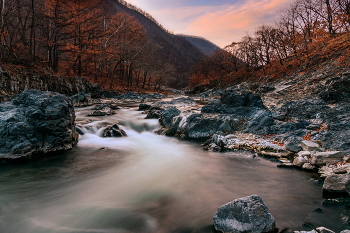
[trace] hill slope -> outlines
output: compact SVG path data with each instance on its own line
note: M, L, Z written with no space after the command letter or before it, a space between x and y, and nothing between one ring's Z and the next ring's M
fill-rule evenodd
M193 64L203 57L205 55L197 47L187 40L182 36L175 35L168 32L156 22L152 19L146 16L135 9L131 9L129 4L128 7L124 1L116 0L105 0L103 3L108 5L110 10L116 12L122 12L135 17L136 20L138 20L145 30L148 37L153 41L162 47L161 58L166 62L174 65L179 73L183 74L187 72Z
M195 36L179 34L178 36L180 36L184 38L188 41L196 46L204 55L209 56L213 55L216 51L221 50L221 48L208 40L204 38Z

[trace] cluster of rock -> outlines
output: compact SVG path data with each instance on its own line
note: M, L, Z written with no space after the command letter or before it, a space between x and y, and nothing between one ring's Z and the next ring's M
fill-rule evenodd
M156 93L140 93L128 92L124 94L121 94L114 96L114 99L128 100L133 101L143 101L147 100L151 101L154 100L158 100L166 97L167 96L162 94Z
M117 113L113 110L117 110L121 108L116 104L112 102L108 103L107 103L96 105L90 109L95 110L87 115L90 116L103 116L110 115L114 115Z
M28 159L53 153L68 150L78 143L78 135L75 126L75 115L73 105L71 99L63 95L57 93L34 90L27 90L14 98L11 102L0 103L0 160L19 160Z
M92 120L83 120L85 121L80 121L76 123L76 128L77 132L81 135L83 135L86 133L95 134L99 131L100 136L105 138L108 137L126 137L127 135L125 131L121 128L118 122L112 124L108 122L102 121L96 122Z
M211 99L208 104L199 109L182 109L183 105L192 106L196 104L194 100L182 98L175 101L155 103L151 105L141 104L138 110L147 111L147 118L159 118L162 128L158 133L188 139L207 140L204 145L205 149L214 151L233 150L241 149L254 151L264 156L270 156L279 158L282 164L278 166L296 166L304 169L321 172L335 170L329 178L324 175L320 176L325 178L324 190L333 192L350 191L350 181L345 180L348 176L347 169L348 156L350 155L350 106L346 101L339 104L331 105L319 98L312 98L286 102L280 108L274 107L269 109L264 105L260 96L249 91L233 87L221 91L221 99ZM339 188L331 184L336 179L341 180ZM347 96L346 92L342 92L342 101ZM335 88L328 88L328 93L333 93ZM332 83L338 85L337 80Z

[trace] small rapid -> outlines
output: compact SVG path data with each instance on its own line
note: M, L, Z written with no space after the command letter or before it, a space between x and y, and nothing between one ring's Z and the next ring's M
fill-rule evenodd
M87 108L76 108L77 121L87 122L79 128L84 134L79 136L79 143L72 151L20 165L6 165L0 168L0 232L54 233L99 232L123 233L136 232L213 232L211 222L218 207L236 198L256 194L262 197L274 217L280 230L287 228L294 230L308 230L308 225L324 226L337 231L343 229L346 223L346 212L343 207L323 204L321 185L311 173L289 169L278 169L275 162L256 157L248 152L232 153L216 153L203 151L198 143L181 141L177 139L154 134L153 131L159 127L158 119L144 119L145 115L132 108L117 110L117 115L98 117L86 117L91 110ZM101 138L102 132L109 125L118 123L128 136L117 138Z

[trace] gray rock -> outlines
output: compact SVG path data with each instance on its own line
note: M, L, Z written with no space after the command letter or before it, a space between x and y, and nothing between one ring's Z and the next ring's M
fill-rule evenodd
M344 230L339 233L350 233L350 230Z
M324 227L320 227L316 228L316 231L319 233L335 233L335 232L331 230Z
M266 205L260 197L256 195L245 197L237 199L220 207L215 215L213 219L213 223L216 230L220 232L229 233L247 233L270 232L275 230L275 220L273 216L269 213Z
M318 172L320 176L320 178L325 179L329 176L336 174L333 171L333 169L327 166L324 166L320 168Z
M333 192L350 192L350 174L335 174L333 175L329 175L325 180L323 185L323 189L324 191Z
M319 233L315 230L311 230L313 231L294 231L294 233Z
M88 116L102 116L111 115L115 112L113 111L111 111L110 109L105 111L103 110L96 110L88 114Z
M304 164L308 162L308 159L304 157L300 156L298 156L293 160L293 164L298 167L303 167Z
M111 126L108 126L103 130L102 137L125 137L127 136L126 132L122 129L116 124L115 124Z
M297 153L298 152L302 150L302 149L298 140L291 140L293 141L289 141L285 143L285 149L289 151Z
M312 141L304 140L301 142L301 146L304 151L311 151L309 152L314 151L324 151L320 146L318 143Z
M350 163L344 163L346 164L337 167L333 169L334 173L339 174L341 174L350 173Z
M310 124L310 125L306 127L306 129L313 130L317 130L321 128L323 126L320 124Z
M163 111L160 118L160 122L163 126L168 127L170 126L173 118L179 115L180 115L181 111L176 108L170 108Z
M310 231L294 231L294 233L319 233L314 229Z
M311 157L311 152L309 151L300 151L299 153L298 151L298 156L302 156Z
M224 136L216 134L214 134L212 138L213 143L214 143L220 147L224 147L228 144L227 140Z
M152 106L147 104L141 103L139 106L139 107L138 111L142 111L149 110L151 107Z
M71 99L63 95L52 92L46 92L35 90L28 90L17 96L12 102L7 102L0 105L0 159L28 159L56 152L65 151L71 149L77 143L78 137L75 124L75 115L73 105Z
M313 165L321 167L321 166L334 164L339 162L343 162L345 154L343 152L337 151L331 151L329 152L316 152L316 153L312 155L311 162L309 162Z
M302 167L302 169L307 170L313 171L317 168L309 163L304 163Z

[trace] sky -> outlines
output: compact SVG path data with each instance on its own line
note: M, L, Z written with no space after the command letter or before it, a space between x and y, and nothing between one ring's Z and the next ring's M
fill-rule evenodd
M170 31L176 34L185 34L203 37L211 41L220 47L224 47L234 42L240 41L242 37L248 34L253 34L256 28L264 24L274 24L278 17L281 10L286 9L294 0L202 0L125 0L128 2L142 9L153 16L157 21Z

